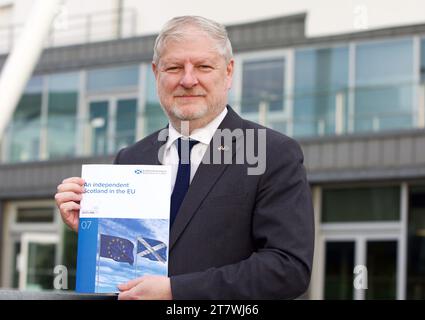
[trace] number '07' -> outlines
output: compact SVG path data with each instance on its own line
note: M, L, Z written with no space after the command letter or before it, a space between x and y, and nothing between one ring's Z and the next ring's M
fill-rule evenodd
M82 221L81 224L81 228L84 230L89 229L91 225L92 221L88 220L89 221Z

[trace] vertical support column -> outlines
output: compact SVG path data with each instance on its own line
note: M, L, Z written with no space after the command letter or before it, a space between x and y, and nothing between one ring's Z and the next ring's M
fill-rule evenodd
M322 190L320 186L316 186L312 188L313 203L314 209L315 233L315 246L314 251L313 266L310 285L309 292L309 299L314 300L319 300L323 299L324 285L325 262L324 259L324 247L323 238L321 234L321 230L320 226L321 218L322 194Z
M355 251L354 268L358 265L362 265L367 267L366 264L367 245L365 237L357 237L355 241ZM365 289L358 289L354 288L354 284L352 284L354 289L354 300L365 300L366 293L365 295Z
M345 131L345 100L344 93L339 91L336 95L335 102L335 131L336 135L340 135L344 133Z
M259 105L259 124L264 125L262 126L267 126L267 115L269 107L268 102L264 101L261 101Z
M418 114L418 121L417 123L418 127L422 129L425 128L425 83L421 83L419 86L419 95Z
M409 191L408 184L404 181L401 185L401 191L400 198L401 196L400 207L400 213L401 229L398 244L397 267L397 286L396 297L398 300L402 300L406 299L407 262L408 238L408 225Z
M137 94L138 103L136 113L137 111L136 120L137 118L136 125L136 142L142 138L146 135L145 130L145 113L147 101L147 84L148 78L147 73L152 72L150 68L151 68L150 64L139 64L139 69L138 96Z
M77 123L76 125L77 129L75 145L76 145L76 156L86 156L90 154L91 134L88 127L89 121L89 112L86 100L87 95L86 91L87 71L80 71L79 78L78 100L77 113Z
M355 90L356 80L355 82L356 77L355 72L356 56L356 52L355 43L351 42L349 45L349 80L348 87L349 85L348 94L348 110L347 133L353 133L355 128Z
M49 155L48 144L48 113L49 95L48 90L49 92L49 80L48 76L43 76L42 81L42 97L40 121L41 125L40 136L40 144L39 148L40 160L44 160L48 159Z

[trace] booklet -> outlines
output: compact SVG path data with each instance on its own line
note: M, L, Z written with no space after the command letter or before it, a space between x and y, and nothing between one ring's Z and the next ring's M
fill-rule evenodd
M82 165L82 177L85 181L85 191L82 198L79 218L76 291L82 293L114 293L119 291L117 285L145 275L168 275L168 267L169 219L170 209L171 175L170 167L161 165Z

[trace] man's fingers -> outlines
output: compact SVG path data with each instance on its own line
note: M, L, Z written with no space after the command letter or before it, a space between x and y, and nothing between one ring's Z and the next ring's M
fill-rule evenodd
M143 277L141 277L129 281L125 283L118 285L118 289L121 291L126 291L131 289L143 281Z
M83 186L85 182L81 177L69 177L71 178L67 178L62 181L62 184L73 183L77 184L81 186Z
M78 230L80 205L74 202L65 202L59 206L60 212L62 219L66 225L67 225L73 230L77 232Z
M58 204L61 205L62 203L74 201L74 202L78 202L82 200L82 196L83 195L72 192L62 192L55 194L55 198Z
M122 291L124 292L120 292L118 296L118 300L136 300L136 298L131 291Z
M78 212L80 209L80 205L74 202L65 202L60 205L60 210L63 217L68 220L70 218L74 218L75 215L79 213Z
M64 192L71 191L77 193L83 193L84 189L84 187L76 183L63 183L59 185L58 184L57 191L60 192Z

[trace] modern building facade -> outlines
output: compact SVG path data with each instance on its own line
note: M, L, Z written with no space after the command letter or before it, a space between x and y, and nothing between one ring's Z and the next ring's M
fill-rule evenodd
M235 77L230 96L231 104L239 114L297 139L302 145L315 208L316 226L316 245L313 275L310 288L305 297L311 299L425 299L425 24L310 38L305 35L305 13L227 26L235 54ZM67 45L56 45L46 48L25 91L1 142L0 189L0 286L39 290L53 288L54 265L66 265L69 272L69 288L73 288L75 277L76 235L63 226L53 198L58 183L65 177L79 176L82 163L111 163L115 152L167 124L156 96L154 78L150 69L155 35L137 36L119 34L116 39ZM368 290L357 290L353 285L359 275L354 272L356 266L367 266ZM5 54L0 56L0 69L6 58Z

